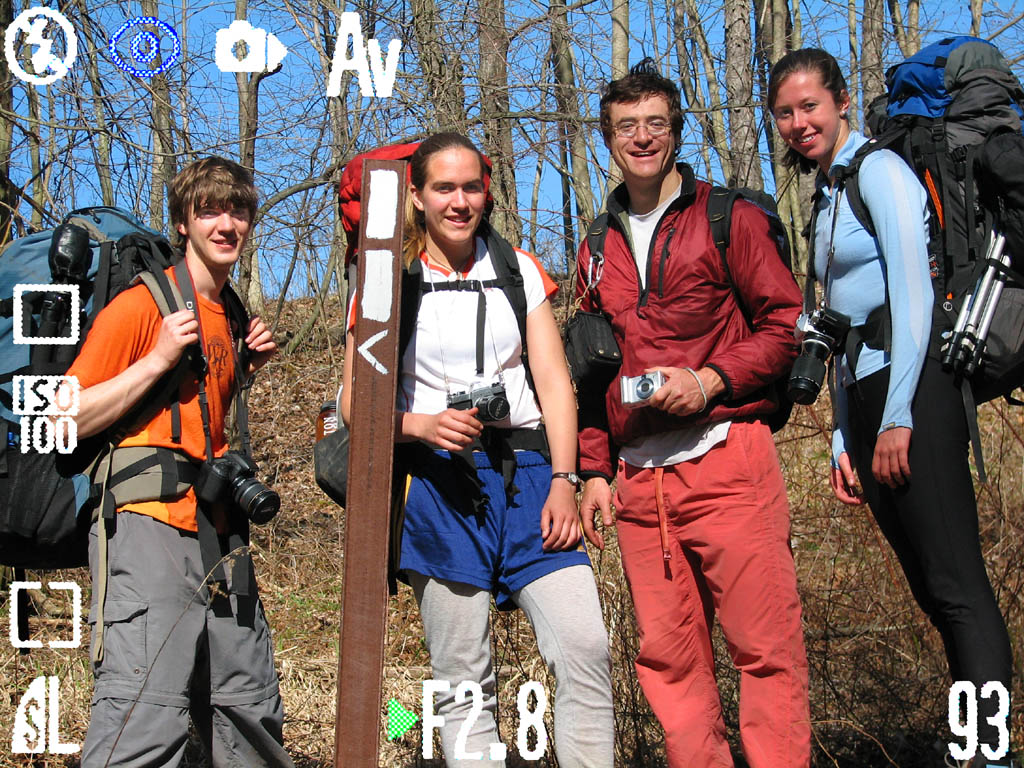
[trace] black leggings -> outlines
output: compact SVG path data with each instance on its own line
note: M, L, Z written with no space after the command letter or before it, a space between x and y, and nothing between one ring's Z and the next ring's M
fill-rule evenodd
M941 635L953 680L970 680L980 689L987 680L1001 681L1009 693L1012 661L1008 632L987 576L979 542L977 510L968 458L969 433L961 393L938 362L927 358L912 405L913 431L909 454L911 482L894 490L876 482L871 472L872 457L886 399L889 375L888 367L859 381L848 389L851 438L849 450L874 517L898 557L913 594ZM995 747L983 716L994 713L995 700L979 699L979 737Z

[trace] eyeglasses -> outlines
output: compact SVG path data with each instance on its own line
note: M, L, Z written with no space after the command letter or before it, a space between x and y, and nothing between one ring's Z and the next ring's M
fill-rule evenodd
M650 137L659 137L668 133L671 127L668 121L660 119L654 119L646 122L638 121L623 121L616 125L613 130L618 137L634 138L639 128L644 127Z

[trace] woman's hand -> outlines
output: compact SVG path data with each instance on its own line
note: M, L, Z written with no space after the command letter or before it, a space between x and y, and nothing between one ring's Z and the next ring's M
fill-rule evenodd
M551 487L541 515L541 531L543 539L543 550L548 551L557 551L571 549L577 545L580 536L579 521L575 496L575 487L570 483L558 478L552 480Z
M608 481L601 477L593 477L586 481L580 508L580 513L583 529L587 539L600 550L604 549L603 533L596 529L594 519L597 511L601 512L602 526L606 528L615 525L611 510L611 501L612 495Z
M401 414L401 423L400 427L402 434L424 441L437 448L452 451L460 451L476 438L480 436L483 426L476 416L478 409L460 410L449 408L437 414Z
M842 452L838 460L839 468L832 467L830 474L830 483L835 496L843 503L851 505L863 504L865 501L856 472L852 467L848 453Z
M894 489L904 484L910 480L911 475L908 457L912 431L909 427L893 427L879 434L877 438L872 463L872 473L878 482Z

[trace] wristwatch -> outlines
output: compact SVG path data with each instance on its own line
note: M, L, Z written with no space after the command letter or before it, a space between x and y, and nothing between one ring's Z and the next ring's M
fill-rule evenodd
M564 479L571 483L574 487L578 487L580 483L580 477L574 472L556 472L552 474L552 480L559 478Z

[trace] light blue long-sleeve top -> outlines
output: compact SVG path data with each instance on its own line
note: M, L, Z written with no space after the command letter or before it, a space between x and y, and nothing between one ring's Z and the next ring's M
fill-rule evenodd
M928 217L926 192L908 165L888 149L869 153L859 172L859 189L878 237L874 238L857 222L844 193L839 198L834 255L825 287L829 307L850 316L852 326L863 324L872 310L884 303L888 286L892 326L891 352L863 347L857 363L856 378L861 379L891 364L887 396L879 432L895 427L913 427L911 405L927 353L934 297L928 264ZM822 192L815 232L815 275L824 285L837 193L819 173L818 185ZM849 433L846 387L854 383L844 353L838 361L840 386L835 394L839 428L833 433L833 463L846 449ZM830 177L838 166L846 166L868 138L852 131L831 166Z

